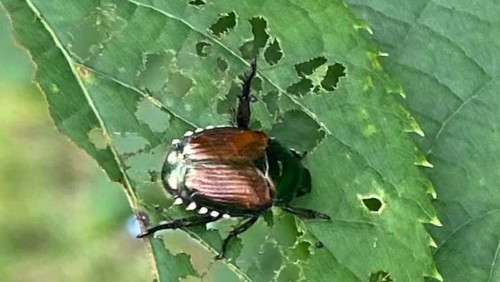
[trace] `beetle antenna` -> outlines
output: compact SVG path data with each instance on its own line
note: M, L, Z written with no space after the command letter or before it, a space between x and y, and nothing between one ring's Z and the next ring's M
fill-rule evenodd
M251 70L249 74L245 76L245 77L243 80L243 84L241 98L247 99L248 100L253 99L251 93L250 95L251 86L251 82L254 77L255 77L257 65L256 64L256 59L253 59L250 64L251 68Z
M243 82L242 89L242 93L238 97L238 107L236 117L237 124L238 128L244 129L248 129L251 113L250 106L250 102L254 101L255 97L250 93L251 87L251 80L255 77L257 65L256 67L256 58L250 63L251 69L249 74L244 77Z
M330 216L316 211L314 210L302 208L287 206L289 205L284 205L279 207L281 208L281 209L287 212L298 216L303 218L310 219L322 219L331 220Z

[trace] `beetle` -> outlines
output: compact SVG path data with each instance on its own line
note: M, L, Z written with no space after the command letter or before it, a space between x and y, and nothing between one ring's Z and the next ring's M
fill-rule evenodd
M161 178L166 191L174 197L174 205L187 205L186 210L197 211L197 215L165 222L150 228L136 236L142 238L163 229L174 229L206 224L223 218L236 217L242 218L240 224L233 229L223 241L221 250L216 259L224 258L230 240L250 228L264 212L275 206L289 213L308 219L320 218L330 220L329 216L311 209L290 206L293 199L311 191L311 176L309 170L301 164L302 156L295 151L287 148L263 132L249 129L251 112L250 104L255 98L250 92L251 83L256 74L256 61L251 62L251 72L243 78L242 92L238 97L238 104L236 114L236 126L210 126L186 132L181 139L174 139L161 171Z

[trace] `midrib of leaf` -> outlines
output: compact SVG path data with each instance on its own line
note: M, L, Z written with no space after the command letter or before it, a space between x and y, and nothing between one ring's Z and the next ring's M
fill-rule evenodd
M492 264L490 269L490 273L488 278L488 282L490 282L493 276L494 271L496 263L497 257L498 259L498 254L500 250L500 240L499 238L497 246L493 259Z
M462 109L469 103L479 95L480 90L481 89L477 90L475 94L465 100L462 100L462 102L457 108L457 109L452 112L443 122L440 126L440 127L431 145L426 153L428 156L432 151L432 150L439 140L441 136L442 133L448 124L460 111ZM484 88L485 84L481 87Z
M56 35L50 27L50 26L47 22L42 16L40 12L33 3L29 0L26 1L26 2L30 8L35 14L50 35L54 41L55 45L59 48L64 56L68 62L74 76L81 88L90 107L93 111L100 125L107 140L112 140L110 135L107 130L105 124L94 103L87 91L77 72L74 67L75 65L71 57L61 43ZM129 202L133 207L137 207L137 198L132 187L127 177L125 177L126 174L115 147L110 145L110 148L113 154L114 159L120 169L120 171L124 177L124 182ZM111 142L107 143L111 145Z

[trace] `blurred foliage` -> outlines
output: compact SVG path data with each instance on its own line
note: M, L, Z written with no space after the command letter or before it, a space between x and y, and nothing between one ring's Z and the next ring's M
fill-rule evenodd
M3 67L0 71L0 179L1 186L0 193L0 224L0 277L6 281L149 281L151 276L143 245L126 232L125 224L130 212L126 199L117 184L109 182L106 176L86 154L58 133L48 115L44 97L30 81L33 70L27 54L13 44L10 27L5 12L0 10L0 61Z

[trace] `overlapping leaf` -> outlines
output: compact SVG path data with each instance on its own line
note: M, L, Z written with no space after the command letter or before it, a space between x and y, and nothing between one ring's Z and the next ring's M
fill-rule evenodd
M443 223L443 227L429 230L436 240L437 246L434 255L439 269L446 281L498 281L500 277L499 259L500 241L500 161L500 130L500 98L498 94L500 67L499 45L500 27L498 17L500 7L496 1L410 1L403 7L395 7L384 1L371 1L368 6L365 2L348 1L374 28L374 37L390 55L391 60L387 60L387 69L403 83L411 110L421 123L427 138L417 140L434 168L427 173L435 185L439 196L436 202L438 214Z

